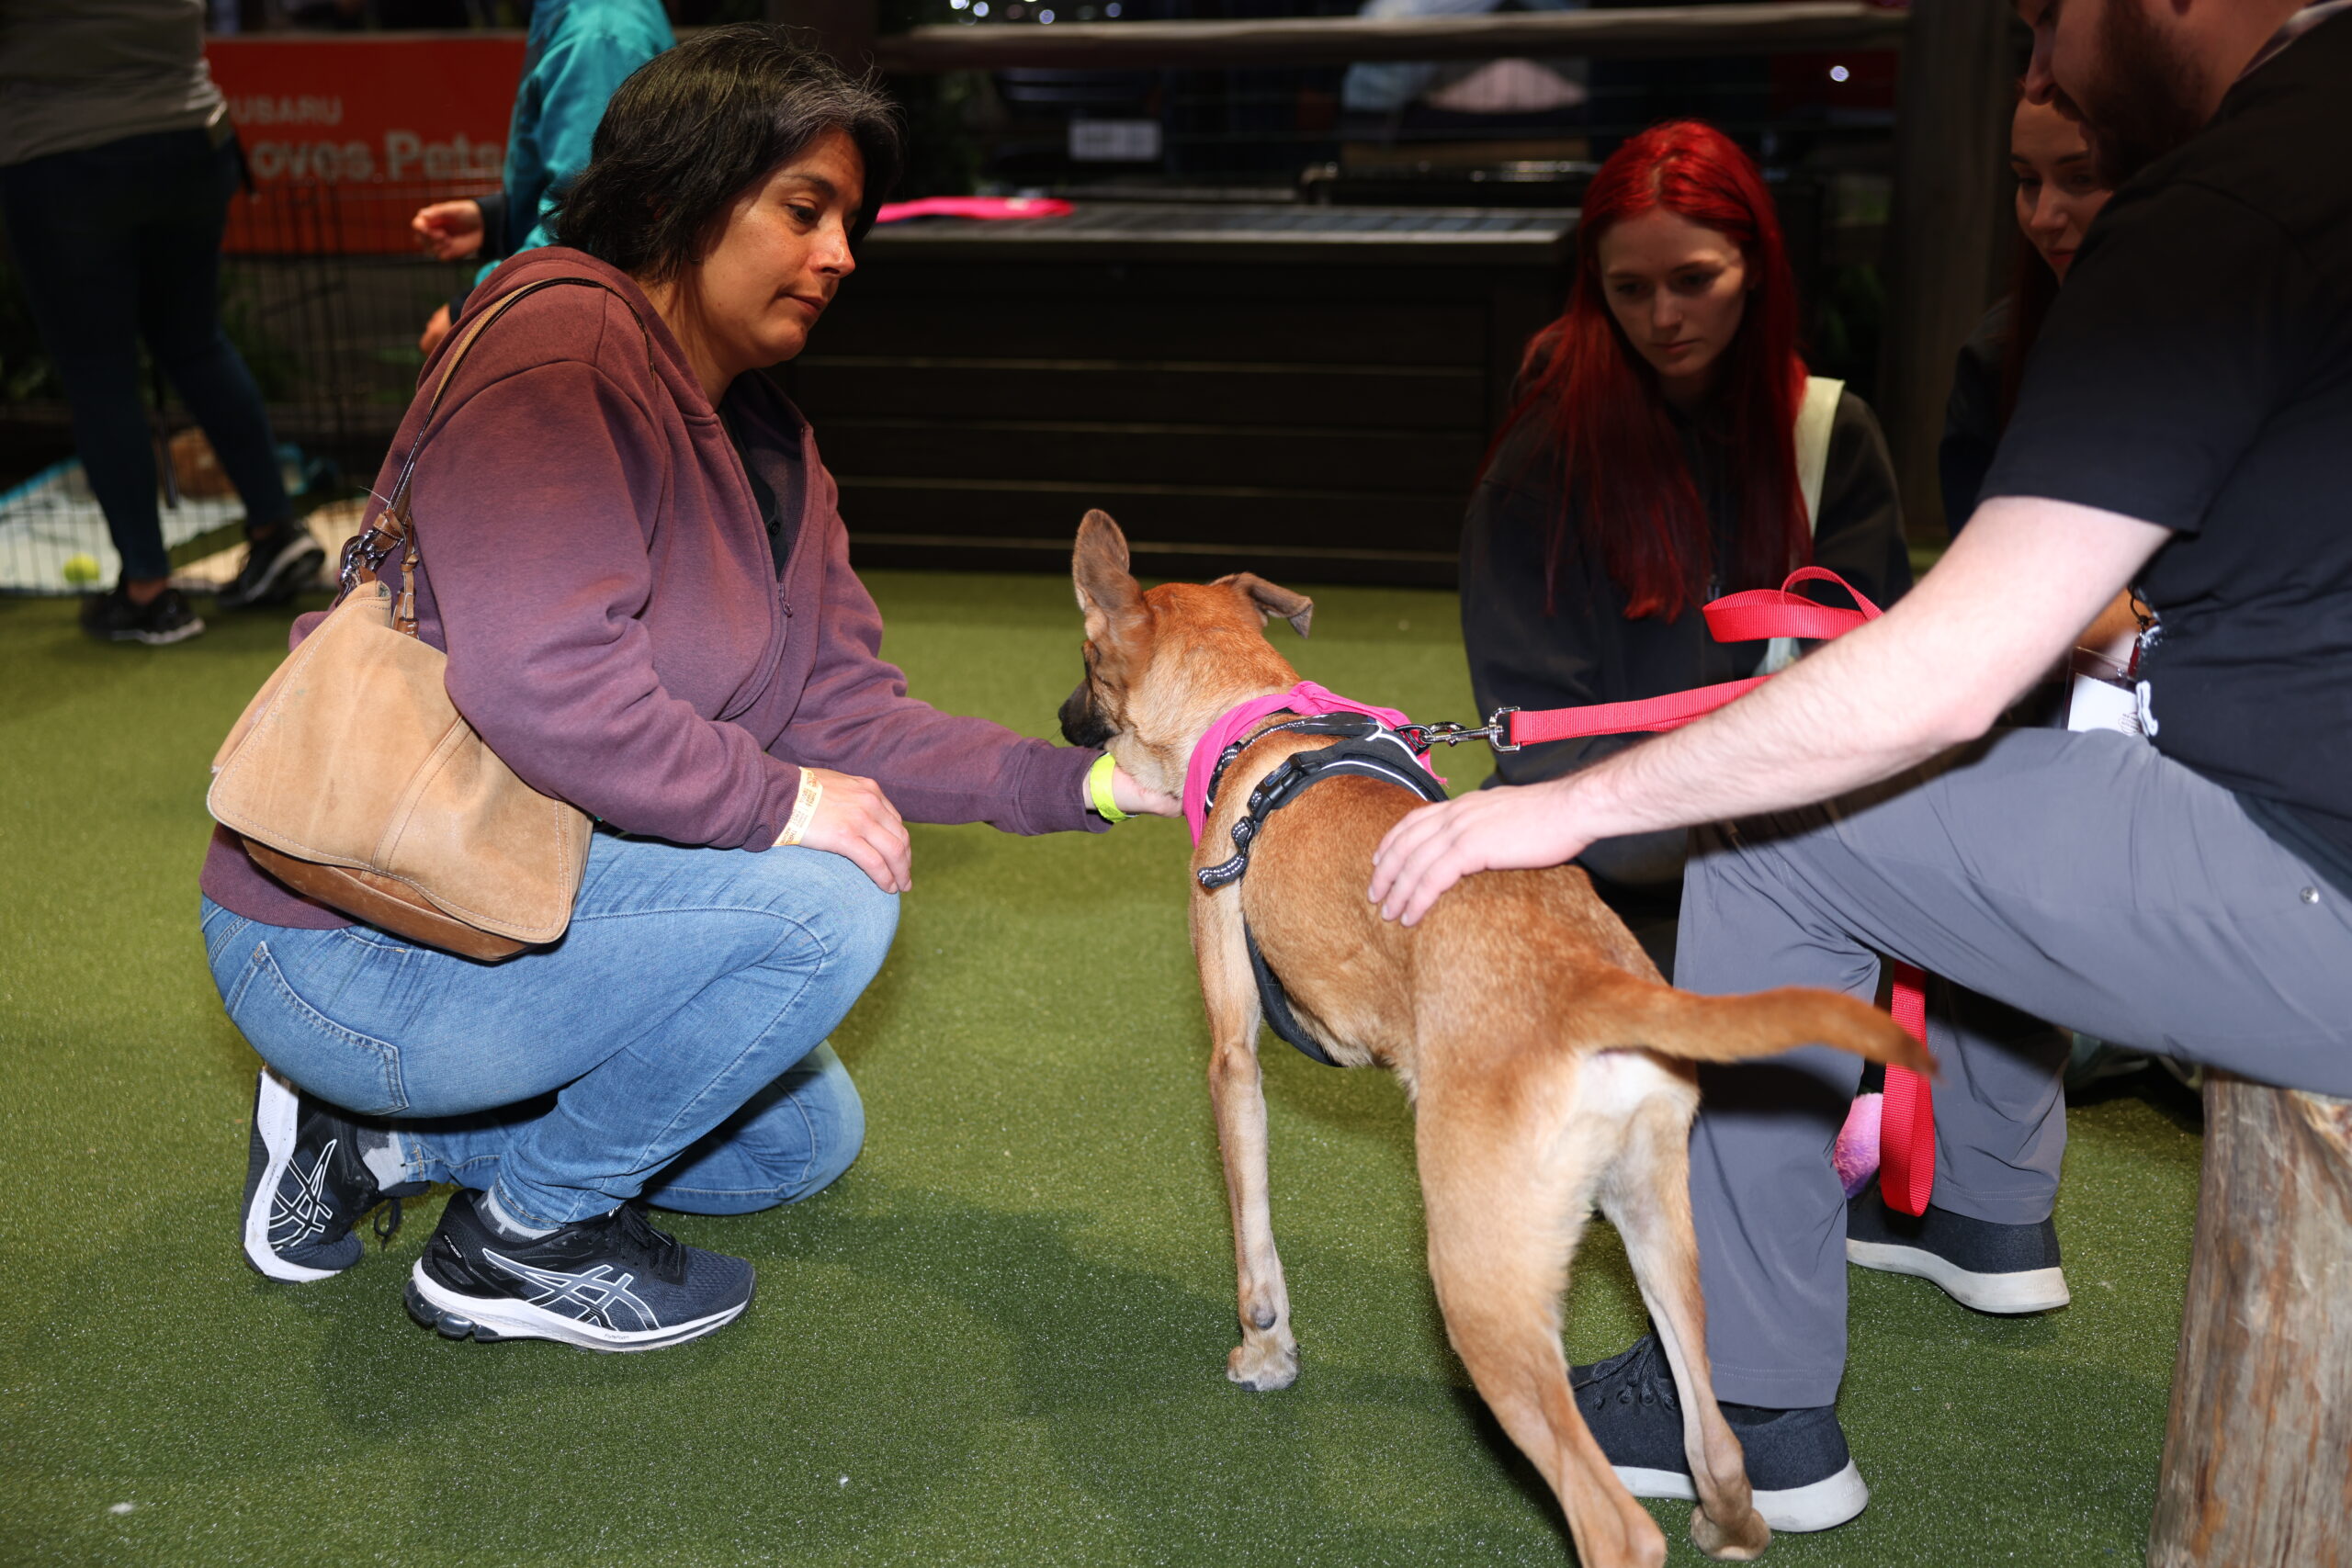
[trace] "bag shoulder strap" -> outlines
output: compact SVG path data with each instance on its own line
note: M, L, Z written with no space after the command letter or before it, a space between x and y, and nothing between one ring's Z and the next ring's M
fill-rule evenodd
M473 322L452 349L429 399L426 412L385 510L389 513L400 509L401 524L407 522L403 505L414 468L439 404L456 373L483 332L520 300L543 289L561 286L581 286L601 288L620 299L637 320L645 340L649 368L652 367L651 336L634 303L608 284L584 276L541 279L511 291Z
M1844 380L1809 376L1794 429L1796 464L1809 533L1817 533L1819 514L1836 412L1845 388Z
M394 549L401 549L402 587L393 616L395 630L415 636L413 577L420 559L413 525L407 508L412 479L439 404L459 367L482 333L521 299L544 288L563 286L582 286L604 289L627 306L641 329L650 370L654 367L650 332L634 303L608 283L586 276L540 279L507 293L471 324L449 352L444 369L436 379L418 431L403 463L393 491L377 518L345 547L343 577L345 594L355 581L355 563L364 562L373 576Z
M1793 434L1797 470L1809 536L1816 536L1835 416L1846 384L1840 379L1808 376ZM1792 664L1801 653L1795 637L1778 636L1770 641L1758 669L1762 675L1776 673Z

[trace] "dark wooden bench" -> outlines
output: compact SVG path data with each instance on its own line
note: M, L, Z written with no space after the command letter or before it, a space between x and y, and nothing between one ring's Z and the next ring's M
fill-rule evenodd
M1574 212L1133 201L1085 204L1065 218L998 223L928 220L877 229L861 247L859 272L802 358L778 374L814 424L841 494L857 565L1065 570L1078 517L1098 504L1120 519L1145 572L1200 578L1243 569L1290 580L1453 583L1463 511L1528 337L1560 308Z

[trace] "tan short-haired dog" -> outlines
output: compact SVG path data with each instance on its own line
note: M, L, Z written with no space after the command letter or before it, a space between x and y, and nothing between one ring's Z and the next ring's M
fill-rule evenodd
M1688 1194L1688 1134L1698 1100L1693 1062L1758 1057L1814 1041L1926 1070L1927 1054L1885 1015L1845 995L1792 987L1743 998L1702 998L1671 989L1577 867L1487 873L1464 880L1413 929L1384 921L1366 896L1374 849L1417 797L1373 778L1334 775L1265 819L1238 885L1193 894L1190 922L1213 1040L1209 1077L1235 1235L1242 1342L1228 1356L1228 1377L1252 1390L1286 1387L1299 1372L1286 1289L1270 1224L1264 1106L1256 1052L1261 1009L1244 936L1246 923L1306 1030L1338 1065L1389 1066L1414 1101L1431 1272L1451 1340L1500 1423L1554 1487L1588 1568L1663 1562L1664 1536L1618 1480L1573 1402L1561 1337L1561 1300L1580 1228L1596 1205L1619 1229L1683 1398L1684 1442L1699 1500L1690 1534L1713 1557L1752 1559L1771 1533L1754 1507L1740 1449L1713 1394ZM1086 629L1086 679L1061 711L1071 741L1104 745L1138 782L1180 795L1193 746L1225 712L1299 679L1261 635L1270 615L1306 631L1311 601L1250 574L1141 590L1118 526L1096 510L1080 526L1073 573ZM1288 755L1330 740L1282 732L1248 746L1222 780L1193 871L1225 861L1251 789Z

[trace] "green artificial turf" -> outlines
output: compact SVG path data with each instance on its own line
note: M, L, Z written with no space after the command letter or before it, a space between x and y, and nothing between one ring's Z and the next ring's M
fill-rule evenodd
M1317 1067L1270 1038L1265 1055L1277 1231L1288 1269L1305 1375L1289 1392L1248 1394L1222 1376L1234 1329L1229 1237L1202 1071L1205 1038L1183 929L1184 833L1169 821L1024 841L977 828L915 828L915 877L891 963L836 1038L869 1107L867 1151L838 1186L796 1209L740 1219L679 1218L681 1235L754 1260L761 1294L739 1325L671 1351L601 1358L544 1344L453 1345L409 1324L398 1291L440 1204L420 1200L390 1251L314 1286L266 1283L243 1266L234 1233L254 1059L223 1018L200 958L195 897L209 754L282 649L282 620L228 617L195 643L158 651L87 643L63 602L0 602L0 1562L54 1563L1561 1564L1570 1550L1554 1503L1484 1412L1444 1342L1425 1269L1407 1108L1391 1078ZM2152 1503L2198 1173L2195 1137L2136 1100L2077 1111L2059 1220L2075 1303L2046 1318L1981 1318L1917 1281L1855 1272L1852 1367L1841 1413L1876 1501L1842 1530L1776 1541L1766 1561L1791 1565L2137 1562ZM921 695L1044 735L1078 671L1076 618L1065 582L1035 578L876 574L889 644ZM1313 679L1429 717L1470 716L1452 596L1425 592L1325 591L1310 642L1272 635ZM1570 1299L1569 1350L1580 1359L1619 1349L1640 1327L1637 1303L1612 1233L1594 1228ZM1654 1505L1679 1562L1697 1562L1682 1505ZM1475 748L1442 763L1462 788L1488 765Z

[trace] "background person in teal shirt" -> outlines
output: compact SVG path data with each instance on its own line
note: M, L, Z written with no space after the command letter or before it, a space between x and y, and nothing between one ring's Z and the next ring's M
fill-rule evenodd
M546 220L553 192L588 164L595 129L614 91L634 71L676 41L660 0L539 0L533 13L509 133L500 193L488 197L435 203L419 209L411 222L424 247L438 260L482 257L477 283L510 254L552 243ZM436 310L421 336L420 348L429 356L463 309L463 295Z

